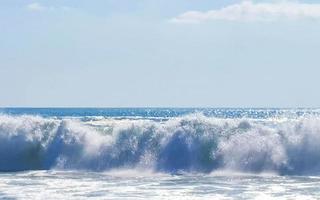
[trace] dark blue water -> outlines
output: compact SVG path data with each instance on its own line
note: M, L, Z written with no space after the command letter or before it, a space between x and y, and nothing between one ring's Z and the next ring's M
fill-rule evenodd
M320 111L318 109L298 108L289 108L285 109L279 108L0 108L0 113L4 114L13 115L36 115L44 117L79 117L92 116L115 117L159 117L163 118L176 117L190 114L195 113L202 113L204 116L222 118L249 118L262 119L275 117L280 116L300 116L308 114L313 115L319 115Z

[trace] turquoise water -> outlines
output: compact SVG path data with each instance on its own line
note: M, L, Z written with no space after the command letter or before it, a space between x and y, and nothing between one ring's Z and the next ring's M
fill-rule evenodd
M15 199L55 199L59 198L80 199L206 199L317 199L320 191L317 187L320 180L320 109L297 109L197 108L1 108L0 113L0 198Z

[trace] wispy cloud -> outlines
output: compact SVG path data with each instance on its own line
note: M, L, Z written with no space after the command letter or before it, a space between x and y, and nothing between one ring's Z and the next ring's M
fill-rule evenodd
M290 2L286 1L282 2L264 3L254 3L250 1L244 1L238 4L234 4L215 10L211 10L206 12L196 11L189 11L182 14L176 17L171 20L172 22L181 23L195 23L214 20L243 21L271 21L287 19L291 20L304 19L320 19L320 4L311 4L295 2Z
M46 7L38 3L32 3L27 5L27 9L31 11L37 11L35 12L47 10L49 8L47 7Z
M52 11L61 10L66 11L70 10L70 7L65 6L59 7L49 6L45 6L38 3L30 3L32 4L28 4L26 7L29 11L36 12L48 11Z

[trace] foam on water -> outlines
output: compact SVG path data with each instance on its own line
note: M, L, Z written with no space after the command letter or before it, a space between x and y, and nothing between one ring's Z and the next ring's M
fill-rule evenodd
M220 170L230 170L238 172L259 173L273 173L291 175L317 175L320 171L320 117L311 115L289 118L283 117L262 119L238 118L231 119L208 117L198 113L179 117L173 117L166 120L97 118L86 120L66 118L60 119L52 117L0 115L0 171L41 170L57 169L68 170L108 171L118 169L141 169L150 171L174 174L199 172L204 173L210 173Z
M232 174L224 175L217 175L210 176L198 174L186 174L183 176L178 176L166 174L158 174L155 176L149 174L139 173L135 175L134 170L114 170L103 173L76 171L53 171L39 171L8 173L0 173L0 198L5 199L108 199L200 199L217 199L221 200L226 199L238 199L244 200L251 199L318 199L320 194L318 186L320 182L319 176L313 178L297 176L264 176L247 174L237 175Z

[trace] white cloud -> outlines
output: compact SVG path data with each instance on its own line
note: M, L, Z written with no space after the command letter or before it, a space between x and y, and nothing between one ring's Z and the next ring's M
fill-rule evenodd
M68 11L72 8L65 6L60 7L48 6L44 6L38 3L32 3L26 6L26 8L30 11L36 12L47 11Z
M305 3L282 1L284 2L262 3L254 3L250 1L244 1L237 4L230 5L220 9L207 11L208 12L192 11L186 12L175 18L171 20L172 22L183 23L195 23L214 20L243 21L271 21L287 19L291 20L304 19L320 19L320 4L309 4Z
M42 11L47 10L47 7L40 5L42 4L36 3L32 3L28 5L27 4L27 9L31 11Z

